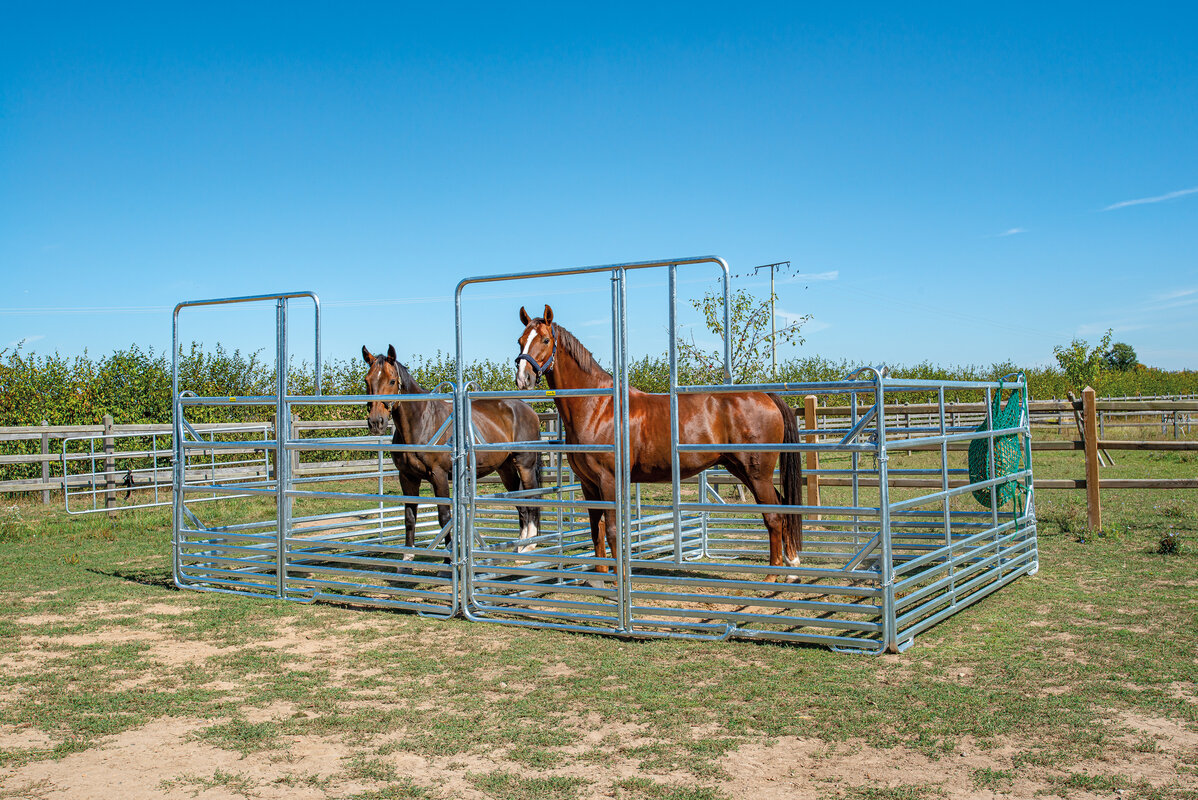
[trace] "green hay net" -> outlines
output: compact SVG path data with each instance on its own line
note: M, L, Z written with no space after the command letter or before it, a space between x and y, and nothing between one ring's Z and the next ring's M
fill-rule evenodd
M994 455L999 477L1025 470L1025 452L1018 434L1010 434L994 438ZM994 394L992 402L992 419L996 430L1019 427L1023 410L1023 391L1019 390L1012 393L1005 406L1001 403L1002 381ZM971 440L968 451L970 483L981 482L995 477L990 464L988 438ZM1018 509L1027 487L1015 479L995 486L997 493L997 506L1001 507L1010 502L1015 502ZM991 487L983 487L973 491L973 497L985 508L991 507ZM989 430L988 423L984 421L976 430L981 433Z

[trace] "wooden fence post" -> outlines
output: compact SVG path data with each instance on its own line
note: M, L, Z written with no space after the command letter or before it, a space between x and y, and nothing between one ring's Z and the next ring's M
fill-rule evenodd
M1086 484L1088 523L1091 530L1097 532L1102 529L1100 491L1100 467L1098 445L1096 398L1094 389L1088 386L1083 391L1084 438L1086 467Z
M809 471L806 479L807 499L805 505L820 506L819 476L813 471L819 469L819 452L809 451L806 458L806 466ZM816 400L816 396L808 395L804 397L804 428L814 431L818 428ZM807 443L816 443L818 434L812 433L807 435L806 439ZM820 519L820 515L809 515L810 519Z
M113 416L105 414L103 418L103 423L105 435L103 441L105 482L105 507L108 511L108 517L115 517L115 460L114 455L115 449L114 440L112 436L113 428Z
M41 454L43 457L41 468L42 483L48 486L49 482L49 463L46 459L49 451L49 434L44 432L41 436ZM49 504L50 492L48 488L42 489L42 504ZM48 426L48 420L42 420L40 424L44 427ZM65 473L64 475L64 488L65 486Z

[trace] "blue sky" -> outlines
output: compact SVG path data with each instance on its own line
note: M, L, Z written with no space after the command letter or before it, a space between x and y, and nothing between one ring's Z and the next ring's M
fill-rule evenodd
M1004 4L985 11L963 4L688 4L510 4L437 6L268 4L9 6L0 42L0 347L99 355L132 344L169 349L171 307L181 300L310 288L323 298L325 354L343 358L393 342L404 356L453 349L452 290L470 275L705 254L724 255L738 274L758 264L789 259L801 274L778 287L783 314L813 314L803 347L782 355L818 355L864 363L1051 363L1053 345L1113 329L1147 364L1198 369L1198 14L1192 5ZM545 302L600 355L610 350L608 290L602 281L562 280L490 287L467 295L469 356L514 358L518 306L540 309ZM259 309L194 314L184 319L183 338L271 353L273 313ZM659 274L634 281L631 334L640 352L664 349L665 281ZM713 288L710 270L686 275L685 297ZM296 352L310 349L310 315L298 307ZM742 277L734 285L765 294L766 282Z

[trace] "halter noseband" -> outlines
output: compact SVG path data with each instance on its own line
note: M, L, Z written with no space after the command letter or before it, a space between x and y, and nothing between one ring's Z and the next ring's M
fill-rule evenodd
M551 336L552 348L550 356L543 365L538 363L532 356L526 353L521 353L516 357L515 362L518 369L521 361L528 361L534 373L534 387L543 375L551 370L556 354L556 336L555 325L551 325Z

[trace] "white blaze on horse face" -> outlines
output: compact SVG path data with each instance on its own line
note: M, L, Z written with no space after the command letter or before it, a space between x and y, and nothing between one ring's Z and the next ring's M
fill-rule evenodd
M520 539L525 540L536 536L538 532L538 528L536 524L531 522L526 526L522 527L520 533ZM535 549L535 544L528 544L517 547L517 553L525 553Z
M518 385L522 383L526 383L531 380L535 382L535 374L532 373L532 369L530 363L526 360L521 359L519 363L518 374ZM536 332L535 328L530 327L525 338L523 345L522 354L527 355L536 337ZM520 386L520 388L531 388L534 383L529 383L528 386Z

